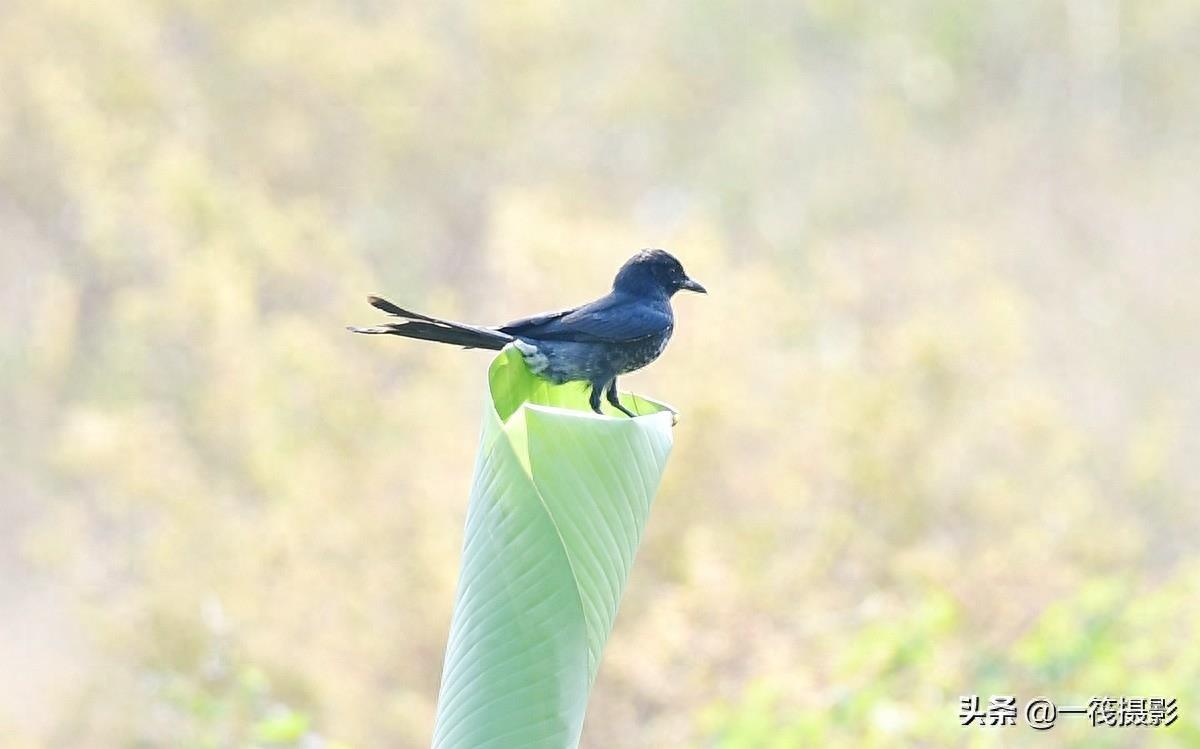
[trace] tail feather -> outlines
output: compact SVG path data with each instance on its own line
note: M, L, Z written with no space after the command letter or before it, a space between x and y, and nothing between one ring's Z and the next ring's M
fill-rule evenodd
M436 323L443 322L443 321L418 313L406 310L383 298L372 295L368 297L368 302L374 307L391 315L410 319Z
M509 335L493 329L444 320L409 311L379 297L372 296L367 298L373 306L394 316L406 318L406 322L386 324L367 328L349 327L352 332L367 334L389 334L462 346L466 348L477 348L499 350L514 339Z

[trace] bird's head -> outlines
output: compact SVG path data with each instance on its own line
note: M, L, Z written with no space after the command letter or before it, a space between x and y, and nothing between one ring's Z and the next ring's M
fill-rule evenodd
M662 294L669 298L677 291L683 290L706 293L706 289L699 283L688 277L681 264L674 256L662 249L645 249L637 253L624 264L618 272L613 283L614 290L633 294L650 295Z

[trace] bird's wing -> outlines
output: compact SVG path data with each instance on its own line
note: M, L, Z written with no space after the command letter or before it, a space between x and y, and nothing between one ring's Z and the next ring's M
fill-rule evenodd
M512 334L531 335L530 331L535 331L558 319L575 312L580 308L576 307L567 309L540 313L527 317L515 320L498 327L498 330Z
M671 328L673 321L668 306L658 305L616 294L612 294L577 308L542 314L509 323L499 328L503 333L543 340L584 342L625 342L660 334Z

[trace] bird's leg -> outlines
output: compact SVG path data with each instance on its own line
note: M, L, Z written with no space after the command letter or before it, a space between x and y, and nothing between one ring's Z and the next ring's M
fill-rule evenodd
M614 377L609 383L606 390L606 396L609 403L622 412L632 418L636 415L620 403L617 388L617 379Z
M589 398L589 404L592 410L598 414L603 415L600 404L600 399L604 384L592 382L591 385L591 390Z

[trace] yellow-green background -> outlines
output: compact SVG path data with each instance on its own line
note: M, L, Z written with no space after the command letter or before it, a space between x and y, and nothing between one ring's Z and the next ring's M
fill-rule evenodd
M1197 328L1200 324L1200 6L1190 0L685 2L471 3L8 0L0 5L0 737L3 747L425 746L429 739L489 354L349 334L341 326L380 320L362 299L370 291L443 315L489 323L598 296L624 258L643 245L671 247L711 294L677 299L678 333L663 360L624 384L680 408L675 448L596 688L583 739L588 749L851 747L1200 746L1200 460ZM958 697L1003 694L1078 704L1098 695L1174 695L1182 718L1166 732L1092 729L1079 717L1047 733L958 727Z

